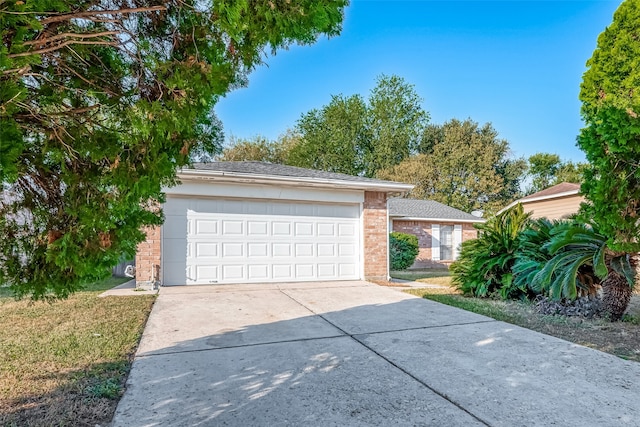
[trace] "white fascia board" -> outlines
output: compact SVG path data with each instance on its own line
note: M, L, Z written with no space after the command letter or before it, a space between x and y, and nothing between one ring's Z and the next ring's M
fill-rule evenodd
M531 198L519 199L511 203L497 212L496 215L497 215L509 209L519 203L522 204L526 204L532 202L540 201L558 198L566 197L579 194L579 189L575 189L577 190L572 190L565 192L549 195L535 197Z
M462 219L440 218L411 217L399 216L390 215L391 220L414 221L418 221L441 222L446 222L469 223L482 223L486 222L486 219L480 218L473 220L467 219L469 220Z
M388 192L398 192L402 193L410 191L414 186L410 184L391 182L358 182L342 180L335 180L305 177L295 177L254 174L202 170L185 169L178 171L177 175L180 180L208 180L224 182L236 182L301 186L366 190Z

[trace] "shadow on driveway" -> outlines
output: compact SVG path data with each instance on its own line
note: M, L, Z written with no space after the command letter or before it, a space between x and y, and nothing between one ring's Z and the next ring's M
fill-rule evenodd
M640 411L633 397L640 395L640 364L478 315L380 287L368 285L325 288L307 285L299 288L252 290L211 288L198 293L160 293L132 369L125 394L114 417L113 426L220 425L244 426L257 425L432 425L436 426L473 425L550 425L577 426L640 425Z

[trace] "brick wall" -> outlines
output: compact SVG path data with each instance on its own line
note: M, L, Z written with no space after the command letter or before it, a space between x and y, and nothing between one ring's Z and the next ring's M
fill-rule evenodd
M141 287L155 286L159 284L160 276L161 254L161 228L159 227L148 227L143 230L147 236L146 240L138 245L136 257L136 286Z
M363 208L363 221L364 233L363 237L364 249L364 273L365 279L372 280L388 280L388 267L387 250L388 240L387 207L387 197L386 193L376 192L365 192Z
M419 249L419 253L414 264L409 268L426 268L447 267L452 263L445 261L432 261L432 248L431 232L432 222L424 221L413 221L393 220L393 231L412 234L418 237ZM477 230L469 223L462 223L462 241L477 238ZM453 223L437 222L441 225L457 225Z

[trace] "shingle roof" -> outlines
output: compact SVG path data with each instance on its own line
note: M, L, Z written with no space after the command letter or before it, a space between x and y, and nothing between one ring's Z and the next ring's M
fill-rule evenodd
M357 183L384 184L394 183L392 181L388 181L331 172L308 169L298 167L254 161L230 161L227 162L194 163L191 169L245 174L268 175L275 176L305 178L314 178L328 180L349 181ZM407 185L402 183L396 183L398 184Z
M521 202L526 201L530 199L536 199L542 197L550 197L559 194L570 192L578 192L580 188L580 184L571 183L567 182L564 182L524 197L518 200Z
M423 200L399 198L391 198L389 201L389 215L414 218L429 219L442 219L456 221L465 221L482 222L482 219L457 209L432 200Z

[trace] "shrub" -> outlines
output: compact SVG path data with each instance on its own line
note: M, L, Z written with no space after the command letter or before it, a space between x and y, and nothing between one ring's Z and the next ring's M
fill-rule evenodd
M414 262L418 254L419 250L418 240L417 236L410 234L395 232L389 234L389 249L391 268L393 270L403 270L411 266Z
M572 220L566 220L550 221L546 219L539 219L531 222L529 227L521 233L519 255L513 269L516 285L527 287L535 293L557 300L562 298L573 299L596 294L600 280L595 274L591 263L588 262L588 256L579 264L572 276L567 274L567 266L575 264L575 254L566 254L576 249L567 243L558 246L556 242L560 240L565 241L565 237L569 231L574 234L579 231L587 232L589 228ZM563 263L557 264L562 257Z
M519 235L529 223L530 214L525 214L521 205L518 204L512 208L492 218L485 223L474 225L480 231L478 239L462 242L460 257L451 265L452 283L465 294L481 297L497 294L504 299L516 299L527 295L528 291L526 287L516 285L511 270L517 258L517 253L519 246Z

